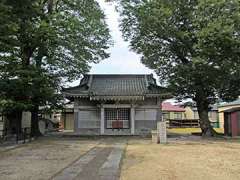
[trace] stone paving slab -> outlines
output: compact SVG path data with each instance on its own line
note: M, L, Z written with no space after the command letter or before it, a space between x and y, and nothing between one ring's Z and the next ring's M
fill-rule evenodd
M100 144L95 147L68 167L64 169L61 173L57 174L53 179L54 180L109 180L115 180L119 179L120 169L120 164L123 153L125 147L125 143L116 143L114 144Z
M116 144L107 159L104 163L99 171L99 175L104 179L118 179L120 172L120 165L122 156L124 149L124 145L122 144Z
M79 159L76 161L71 165L63 170L63 171L53 178L53 180L66 180L66 179L70 180L75 178L82 170L84 166L85 165L89 163L89 162L93 160L96 155L97 154L98 154L101 149L102 148L95 147Z

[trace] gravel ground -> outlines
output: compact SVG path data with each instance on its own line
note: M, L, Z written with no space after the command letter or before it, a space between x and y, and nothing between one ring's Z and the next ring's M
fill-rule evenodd
M152 144L150 140L129 140L128 143L122 165L121 176L120 180L131 180L135 179L142 180L200 180L204 179L209 180L240 180L240 141L212 140L203 140L199 138L181 139L174 139L169 141L171 142L165 145Z
M99 141L95 140L85 139L69 138L71 139L61 138L49 138L42 138L28 144L21 145L14 149L0 153L0 180L42 180L49 179L52 177L64 168L72 163L82 155L95 146Z
M204 140L199 137L189 137L184 137L169 139L169 143L165 145L152 144L150 139L134 138L100 138L95 139L79 138L54 138L52 137L42 138L28 144L21 145L17 148L6 151L0 151L0 180L44 180L51 179L62 172L68 167L79 161L90 152L97 147L101 147L103 142L105 151L99 151L89 165L83 167L84 173L91 174L90 172L99 173L98 168L107 166L116 161L109 158L114 156L110 156L113 149L113 144L118 143L127 143L123 157L120 176L121 180L186 180L200 180L204 179L209 180L240 180L240 140L220 140L216 139ZM79 174L78 178L81 179L84 177L88 179L86 174ZM90 169L96 165L95 171ZM91 165L94 161L97 163Z

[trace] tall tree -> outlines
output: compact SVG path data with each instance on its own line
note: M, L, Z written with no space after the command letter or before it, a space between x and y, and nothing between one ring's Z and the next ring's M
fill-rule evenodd
M32 130L34 134L37 134L38 125L37 120L38 111L40 106L57 104L59 98L58 94L61 86L67 81L70 81L80 77L82 73L86 73L90 68L89 63L97 63L101 60L110 56L106 51L111 43L109 31L105 22L105 16L98 3L94 0L1 0L0 5L0 76L1 80L0 87L0 106L4 109L8 109L5 107L21 107L20 110L31 110L32 114Z
M142 55L142 62L147 66L155 70L160 77L162 83L168 85L179 99L187 98L191 98L196 102L199 114L201 127L203 135L214 135L214 131L210 124L208 116L209 105L215 102L218 97L230 99L236 98L240 93L240 32L240 2L237 0L177 0L121 0L118 9L121 15L121 28L125 40L129 40L131 49Z

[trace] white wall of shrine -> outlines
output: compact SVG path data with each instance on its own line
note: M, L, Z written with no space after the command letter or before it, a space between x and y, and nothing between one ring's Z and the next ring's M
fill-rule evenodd
M160 107L159 103L156 98L148 98L143 101L135 102L125 102L114 104L108 104L102 103L95 101L91 101L87 99L83 99L75 100L74 107L75 120L74 121L74 131L79 134L93 134L100 135L98 134L105 135L132 135L145 134L150 133L152 129L156 129L157 125L157 113ZM104 114L104 108L130 108L130 125L129 129L116 130L112 130L106 129L105 125L106 126Z

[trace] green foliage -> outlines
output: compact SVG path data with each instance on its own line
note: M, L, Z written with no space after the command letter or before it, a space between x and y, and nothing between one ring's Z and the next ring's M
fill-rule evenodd
M0 106L3 110L12 107L19 108L23 110L30 109L34 106L53 105L57 105L61 99L59 94L61 87L66 81L73 80L80 77L82 73L86 73L89 69L89 63L96 63L103 59L108 57L109 55L106 51L111 43L109 31L105 22L103 12L98 4L95 0L6 0L0 1L0 96Z
M178 99L191 98L196 102L200 119L200 124L203 135L214 135L215 133L209 122L208 114L209 104L215 103L218 97L229 100L236 98L240 93L240 10L240 0L234 0L174 0L120 0L119 10L122 18L121 23L121 27L125 40L130 40L131 49L142 55L142 62L150 68L155 70L160 77L162 84L166 84L172 91Z
M130 40L131 48L138 53L142 55L142 62L149 67L156 71L163 83L167 84L173 91L178 98L191 98L195 99L200 96L208 103L214 103L217 97L221 97L229 100L237 97L240 93L240 75L239 77L240 68L240 2L237 0L230 1L226 0L209 0L205 1L199 0L191 0L187 1L183 0L175 1L177 0L122 0L118 8L121 14L121 27L125 40Z

